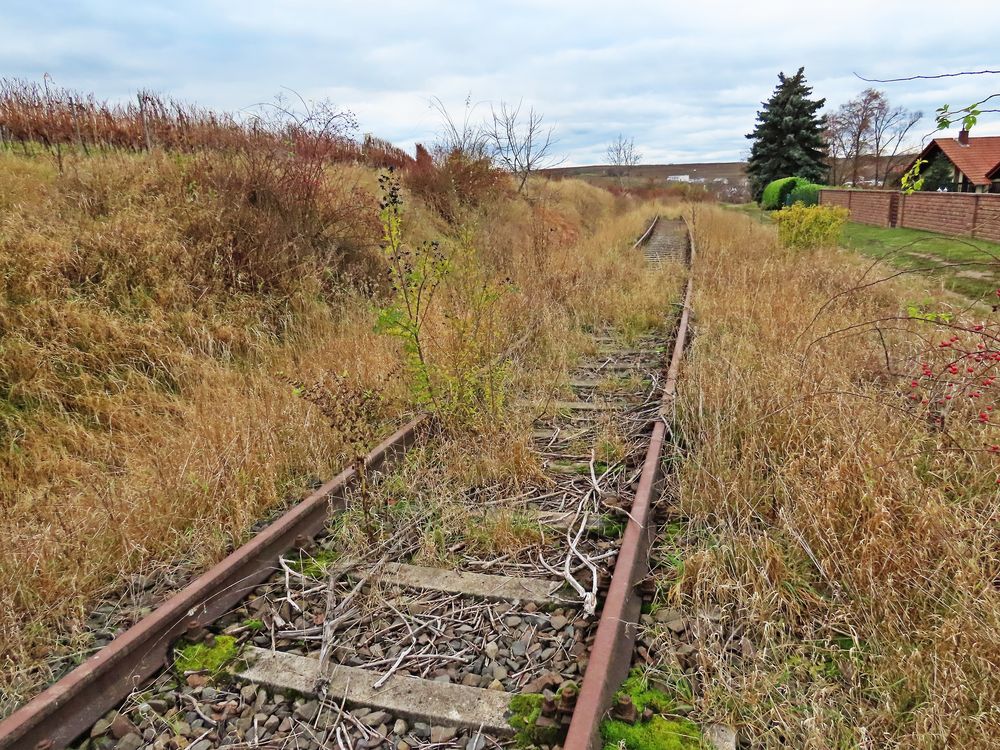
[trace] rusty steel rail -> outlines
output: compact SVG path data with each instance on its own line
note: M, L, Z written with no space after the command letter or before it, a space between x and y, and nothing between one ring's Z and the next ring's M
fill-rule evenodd
M689 272L680 320L662 393L660 418L655 423L611 581L565 743L564 750L595 750L600 747L600 725L614 696L630 670L641 612L642 595L636 588L648 573L649 554L654 534L653 504L663 478L661 461L668 434L666 416L674 401L681 362L688 336L693 292L693 278ZM689 249L689 265L693 267L694 239L688 223ZM657 223L658 216L642 238L648 239Z
M221 616L273 572L280 554L322 531L330 512L345 508L345 493L358 474L350 467L315 491L254 537L168 599L155 610L0 723L0 750L60 750L89 728L109 710L119 705L129 694L168 662L170 644L190 630L197 630ZM418 429L425 419L422 415L396 431L365 457L366 466L372 470L393 463L415 442Z
M641 236L636 241L633 245L633 249L637 248L649 239L659 220L660 216L656 215L649 226Z

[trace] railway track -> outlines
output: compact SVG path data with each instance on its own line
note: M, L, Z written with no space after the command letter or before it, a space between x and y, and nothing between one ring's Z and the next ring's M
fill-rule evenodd
M692 282L669 331L627 343L612 331L594 335L593 350L573 374L569 392L550 403L535 425L533 444L546 477L518 496L483 501L471 521L486 526L500 513L528 540L504 554L485 553L461 542L448 550L444 565L422 563L414 525L371 549L345 556L336 515L356 493L354 469L342 473L90 659L0 724L0 749L81 747L90 750L154 748L201 750L223 746L290 748L449 748L475 750L521 744L582 750L600 745L600 724L632 664L642 601L638 586L646 574L668 430L663 410L670 408L687 334ZM691 246L685 222L656 219L635 246L652 263L691 262ZM392 482L395 462L417 438L419 419L390 437L367 458L369 483ZM177 642L196 667L227 657L227 679L216 683L203 669L169 668Z

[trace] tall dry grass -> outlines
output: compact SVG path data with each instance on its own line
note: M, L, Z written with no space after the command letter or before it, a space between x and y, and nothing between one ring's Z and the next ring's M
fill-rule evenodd
M919 360L926 348L938 345L934 322L907 320L906 305L933 297L914 282L888 282L848 293L861 275L860 262L843 251L792 252L780 246L771 227L710 207L697 211L696 232L699 254L695 268L695 338L683 373L678 418L686 453L680 472L680 512L690 522L660 550L676 562L660 571L665 603L694 609L720 606L732 643L708 640L700 645L697 709L702 718L732 722L757 747L847 748L983 748L1000 746L1000 618L997 456L982 447L997 441L996 428L958 411L944 432L908 403L910 377L891 377L885 364Z
M19 149L26 155L40 150L53 155L60 170L76 150L89 157L90 152L160 150L186 153L223 150L260 152L261 143L321 158L326 163L360 163L377 168L413 166L414 158L389 142L368 134L359 140L355 136L357 125L351 112L336 109L330 102L289 102L285 96L259 106L247 117L216 111L146 91L138 91L134 100L114 102L99 99L93 94L56 86L47 75L41 82L12 78L0 78L0 144Z
M283 212L240 204L241 189L205 183L222 172L237 183L249 176L224 158L181 162L159 156L94 156L60 177L51 161L0 155L0 353L0 527L6 543L0 554L0 665L5 710L45 680L48 659L86 646L79 634L95 599L170 559L196 569L219 557L268 511L336 471L344 454L343 435L324 427L314 408L293 394L293 381L310 382L330 370L385 392L386 414L373 415L372 430L383 429L390 412L400 410L405 395L390 379L400 360L395 343L374 334L369 299L337 279L376 261L376 238L358 239L371 203L358 199L359 177L349 168L315 199L327 234L302 233L309 219L290 221ZM242 224L262 243L277 240L265 249L233 234ZM339 236L326 221L345 211L338 221L352 231ZM233 248L248 249L243 262L234 262Z
M0 534L7 541L0 553L0 712L7 712L45 683L56 660L89 648L88 616L96 604L123 591L137 576L200 569L245 538L255 523L340 468L352 448L354 431L334 425L300 389L339 374L351 388L376 394L365 428L371 440L414 408L398 340L375 333L374 323L389 294L379 242L377 172L357 165L331 165L308 154L276 155L270 144L258 141L252 149L206 149L193 154L102 152L65 158L62 167L46 155L0 152ZM406 192L408 243L439 239L456 258L432 326L438 331L435 354L447 369L480 368L492 356L503 353L510 394L552 383L580 348L582 328L614 322L638 328L656 320L666 303L659 288L622 257L655 209L578 184L534 185L529 199L501 187L473 202L458 195L445 212L416 192ZM474 458L461 464L476 481L532 471L523 439L496 427ZM508 291L483 319L462 294L480 283L503 284ZM445 313L471 320L473 348L459 340Z

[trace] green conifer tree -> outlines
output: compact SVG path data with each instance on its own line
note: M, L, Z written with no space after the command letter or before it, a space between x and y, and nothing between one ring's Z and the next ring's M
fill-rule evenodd
M812 88L805 84L804 68L800 68L794 76L786 77L784 73L779 73L779 83L771 97L757 114L757 124L753 132L745 137L753 141L747 167L751 190L755 200L759 200L766 185L775 179L797 175L813 182L822 182L829 168L824 164L825 145L822 135L824 120L817 112L825 105L825 99L811 100Z

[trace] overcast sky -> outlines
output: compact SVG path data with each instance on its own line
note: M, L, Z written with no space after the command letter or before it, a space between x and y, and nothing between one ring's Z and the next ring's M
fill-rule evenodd
M567 165L603 162L606 145L620 132L633 136L645 163L740 160L745 156L756 111L773 90L779 70L791 73L803 65L815 94L834 107L866 87L853 73L877 78L1000 67L1000 0L865 0L769 0L658 2L560 0L471 2L270 0L175 0L168 2L89 0L4 0L0 23L0 74L39 80L46 72L60 85L94 92L103 98L124 98L142 87L216 108L239 109L270 98L287 86L310 98L328 98L356 113L362 129L407 147L434 140L439 121L428 100L437 95L458 115L467 95L486 113L490 102L521 100L537 108L554 128ZM933 110L942 103L965 104L1000 89L1000 76L883 85L893 102L926 112L919 135L931 130ZM990 115L977 133L1000 134L1000 115Z

